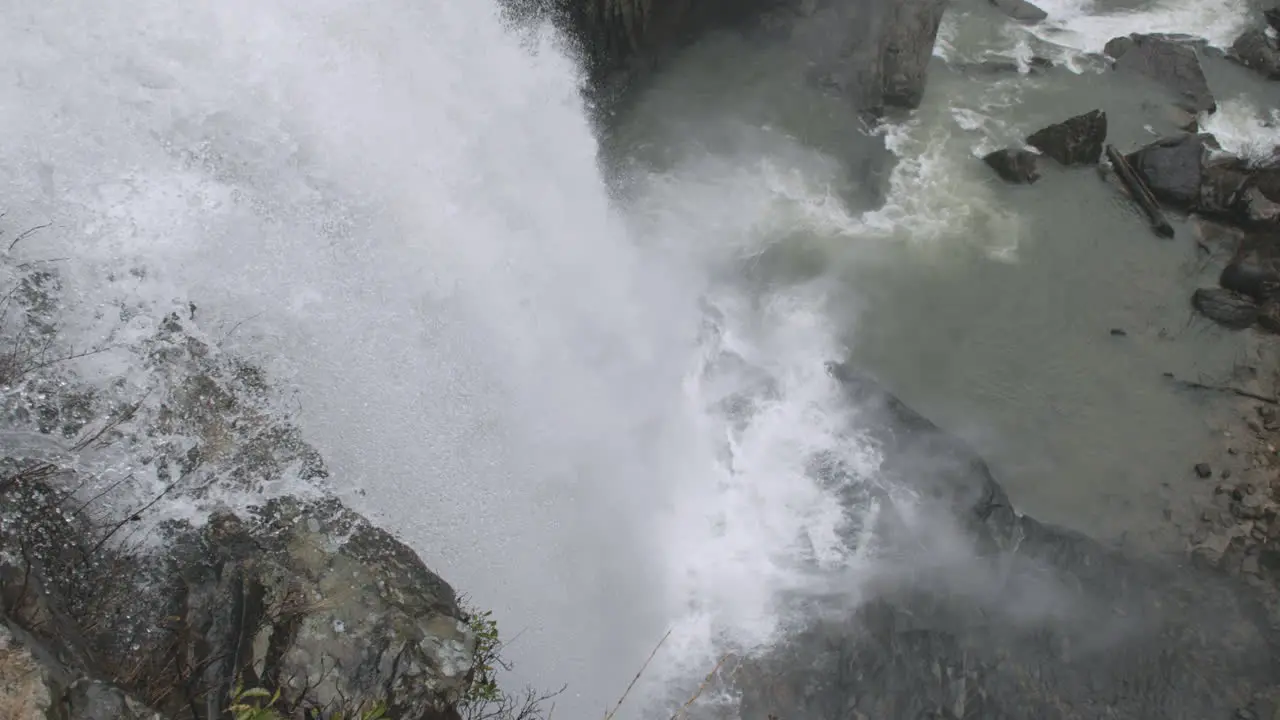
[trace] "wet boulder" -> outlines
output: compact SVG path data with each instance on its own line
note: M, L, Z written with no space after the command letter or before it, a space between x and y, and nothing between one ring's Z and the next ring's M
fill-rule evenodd
M1016 21L1027 23L1035 23L1045 20L1048 16L1047 12L1026 0L990 0L991 4Z
M1230 51L1230 57L1243 65L1260 73L1271 80L1280 80L1280 47L1261 29L1252 29L1247 31L1234 42Z
M169 553L150 573L167 592L148 607L158 625L167 617L183 618L177 633L167 638L132 637L134 642L162 657L160 643L180 642L181 651L197 658L204 669L195 684L218 690L207 694L212 719L217 696L227 696L232 678L247 678L262 686L281 689L284 706L295 708L371 707L381 701L404 717L449 718L467 686L476 642L448 584L431 572L409 548L333 500L312 503L286 498L272 501L242 517L228 513L217 515L204 528L180 527L170 529Z
M1097 163L1101 155L1107 134L1107 118L1104 111L1094 110L1046 127L1034 133L1027 138L1027 143L1063 165L1081 165Z
M1189 134L1175 137L1162 139L1150 144L1127 156L1129 163L1158 199L1183 209L1192 209L1199 205L1204 168L1210 149L1217 147L1216 140L1209 134Z
M1251 232L1243 235L1236 243L1236 250L1220 275L1219 282L1221 287L1250 297L1259 302L1280 298L1280 234L1269 232Z
M1191 301L1194 308L1204 316L1225 327L1238 330L1246 329L1252 326L1258 319L1259 309L1258 303L1251 297L1225 288L1200 288L1193 293Z
M1105 45L1104 52L1114 60L1117 71L1136 73L1157 82L1178 97L1180 106L1193 113L1216 111L1216 103L1203 72L1196 49L1189 43L1176 36L1141 34L1132 34L1128 36L1114 38Z
M1219 277L1219 284L1224 288L1260 301L1277 296L1280 292L1280 274L1274 264L1261 262L1256 257L1245 257L1234 260L1225 267Z
M1038 169L1038 155L1028 150L1007 148L990 153L984 157L983 161L997 173L1000 177L1008 182L1018 184L1030 184L1036 182L1040 176Z

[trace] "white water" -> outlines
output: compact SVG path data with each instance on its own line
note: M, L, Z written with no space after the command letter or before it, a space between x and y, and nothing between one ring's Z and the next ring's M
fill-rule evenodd
M0 176L12 223L54 221L49 231L14 251L23 259L62 257L73 299L66 312L72 342L143 336L175 302L195 301L211 338L268 366L277 382L296 389L301 427L327 457L339 490L364 489L366 507L413 545L435 569L482 606L493 607L507 636L526 630L510 649L519 681L571 686L556 712L588 717L615 699L664 630L677 628L638 694L660 697L664 682L686 691L724 649L767 644L779 629L779 593L805 589L811 571L852 562L838 534L844 514L805 472L814 453L828 450L870 474L875 458L841 435L841 409L822 362L839 357L823 315L821 287L777 290L762 298L711 281L708 268L766 240L775 205L721 193L712 207L671 201L706 189L706 178L667 176L630 210L660 221L631 223L611 206L595 162L596 145L579 100L575 66L546 32L521 41L504 30L490 2L213 0L178 4L149 0L12 0L0 31ZM831 199L801 190L799 221L831 222ZM81 367L104 378L129 371L119 353ZM728 413L720 400L737 395L746 409ZM749 175L759 158L724 169ZM126 323L115 307L135 309Z

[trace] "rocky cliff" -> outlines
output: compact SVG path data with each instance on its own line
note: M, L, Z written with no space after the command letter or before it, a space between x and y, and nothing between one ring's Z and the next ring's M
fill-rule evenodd
M532 0L507 0L508 5L518 17L546 13L555 18L578 43L596 97L606 103L616 100L629 87L687 45L712 32L747 32L760 43L791 42L812 52L817 81L848 98L859 111L880 112L886 107L915 108L920 102L935 38L947 0L556 0L550 5Z
M53 273L26 271L3 300L4 346L0 482L0 717L76 720L159 717L188 720L226 719L234 693L247 688L279 694L274 707L288 717L384 709L392 718L454 719L475 678L478 639L452 588L405 545L340 503L327 490L324 460L273 407L261 371L221 352L199 333L194 306L169 315L154 333L122 351L138 365L130 376L93 384L68 371L77 353L61 346L58 334L59 281Z

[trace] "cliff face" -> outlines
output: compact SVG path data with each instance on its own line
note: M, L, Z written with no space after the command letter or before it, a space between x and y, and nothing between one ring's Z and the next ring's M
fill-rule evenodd
M606 102L614 100L637 80L661 65L673 53L713 31L752 32L760 42L791 42L811 52L819 83L846 96L858 111L878 112L887 107L915 108L921 100L927 67L947 0L558 0L549 10L578 42L595 94ZM533 0L506 0L520 15L547 11L546 6Z
M7 362L0 370L0 693L0 716L22 718L211 720L225 718L237 687L279 692L276 708L284 713L358 711L384 706L391 718L454 719L474 677L478 640L451 587L405 545L342 504L327 489L328 472L321 457L273 406L261 371L216 349L199 331L194 307L168 316L151 335L125 349L135 369L129 377L89 382L70 370L58 342L59 282L53 273L33 273L19 279L4 301L0 339Z

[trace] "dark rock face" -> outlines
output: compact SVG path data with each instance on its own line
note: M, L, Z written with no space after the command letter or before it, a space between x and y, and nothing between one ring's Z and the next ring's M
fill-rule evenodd
M1209 148L1218 147L1215 139L1209 134L1188 135L1162 139L1127 156L1129 163L1158 199L1181 208L1191 208L1199 205L1202 181Z
M1192 306L1204 316L1227 328L1240 330L1250 328L1258 320L1259 306L1255 300L1238 292L1222 288L1199 288L1192 295Z
M1280 7L1275 7L1264 10L1264 18L1270 27L1274 30L1280 33Z
M1231 49L1230 56L1245 66L1254 70L1273 80L1280 80L1280 50L1262 29L1253 29L1246 32L1236 40Z
M990 0L990 3L1015 20L1026 23L1034 23L1039 22L1047 18L1048 14L1037 6L1025 0Z
M1107 133L1107 116L1102 110L1094 110L1039 130L1027 138L1028 144L1040 150L1046 155L1064 165L1080 165L1097 163L1102 153Z
M135 462L169 486L149 504L119 497L105 510L101 498L134 475L101 489L98 477L64 468L57 463L0 457L0 623L43 670L35 695L71 705L48 717L81 720L151 717L152 710L183 720L224 719L234 684L280 691L280 708L292 717L307 711L356 710L385 702L390 717L452 720L470 682L477 641L448 584L429 570L412 550L332 498L320 481L327 476L322 459L268 403L262 371L219 353L175 313L166 318L153 336L136 344L136 369L150 380L149 405L128 403L127 412L97 405L93 393L79 390L74 377L24 377L24 392L6 394L0 407L9 428L70 448L80 437L126 454L154 437L184 440L144 445ZM216 513L202 526L145 517L147 509L167 494L196 503L214 487L258 506ZM264 498L261 491L287 482L304 497ZM44 393L56 393L64 402L41 406ZM155 496L152 486L139 486L147 499ZM44 312L24 309L36 322Z
M947 5L946 0L898 0L895 4L882 47L883 71L882 98L885 105L909 109L918 107L923 97L927 71L943 14Z
M189 646L173 648L201 659L208 688L238 676L283 691L282 699L287 707L340 708L348 698L385 699L398 717L450 718L466 687L476 643L447 584L428 570L410 549L335 502L305 503L287 499L270 502L244 521L230 513L213 518L204 529L175 529L168 558L151 573L169 592L152 621L181 616L189 627L203 629ZM179 636L152 640L150 656L163 657ZM209 697L226 696L232 688L226 685ZM132 638L146 649L147 636Z
M1037 166L1039 156L1030 151L1022 149L1010 149L1006 148L989 154L982 159L989 166L1003 179L1009 182L1019 184L1031 184L1040 178Z
M833 369L861 410L858 429L872 428L894 482L902 482L938 512L919 521L926 526L945 526L950 516L977 548L976 556L924 564L938 554L934 548L913 554L909 547L918 534L890 550L895 563L911 568L872 582L875 599L850 612L833 596L832 607L778 650L742 664L737 685L743 695L742 718L804 720L832 718L948 718L1090 720L1102 717L1188 720L1230 716L1268 684L1276 637L1259 608L1234 582L1192 569L1136 561L1078 534L1015 515L985 463L962 442L951 437L846 366Z
M1126 37L1115 38L1107 43L1103 52L1115 59L1116 70L1137 73L1158 82L1178 97L1180 106L1193 113L1216 110L1216 104L1202 70L1196 50L1191 45L1168 36L1133 34Z
M1222 219L1244 227L1257 228L1275 228L1280 222L1280 167L1273 165L1254 165L1244 159L1223 153L1211 134L1188 134L1159 140L1128 155L1129 162L1158 199L1180 209Z
M505 7L517 17L550 13L577 40L583 51L596 100L606 103L616 101L634 81L643 77L675 52L711 32L731 29L750 32L764 42L789 42L811 54L814 77L822 84L846 95L860 111L875 113L886 107L915 107L920 102L937 29L948 0L644 0L504 0Z

